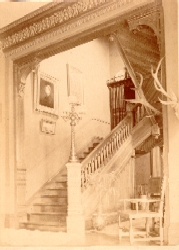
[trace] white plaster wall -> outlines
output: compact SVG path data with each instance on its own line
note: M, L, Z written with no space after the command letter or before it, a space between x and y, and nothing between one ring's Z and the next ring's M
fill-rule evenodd
M109 79L109 45L107 40L103 39L97 39L89 43L77 47L73 49L59 54L41 62L40 69L46 73L59 79L59 116L67 107L67 77L66 64L68 63L82 71L84 75L84 88L86 115L84 115L83 119L77 127L77 140L76 144L78 149L95 135L103 135L103 136L109 132L109 125L103 124L101 122L101 132L99 128L99 122L92 120L94 118L100 119L106 121L110 121L109 108L109 104L108 89L106 85L106 80ZM33 102L34 89L32 75L30 75L27 80L24 99L25 103L25 162L27 170L27 200L49 179L61 169L68 159L70 150L70 129L69 122L65 123L60 115L57 120L49 116L34 111ZM40 127L40 123L41 119L47 119L52 121L56 121L56 131L55 135L48 135L41 132Z
M125 66L123 61L120 55L116 44L114 43L116 42L109 42L110 56L110 78L114 77L119 71L120 70L124 69Z

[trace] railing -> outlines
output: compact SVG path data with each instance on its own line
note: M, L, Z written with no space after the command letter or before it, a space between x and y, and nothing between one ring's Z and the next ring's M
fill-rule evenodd
M127 115L109 134L84 160L82 163L81 176L81 186L83 191L87 186L89 181L89 177L97 170L100 169L107 164L107 163L121 146L126 140L130 134L132 127L142 120L146 112L143 106L139 104L135 105L132 105L128 111L127 110Z
M89 177L92 174L97 170L102 168L112 157L119 148L126 140L130 134L132 127L132 116L128 115L110 132L110 134L89 154L82 163L81 176L81 183L82 189L83 191L86 187L88 183Z
M143 119L143 118L146 113L146 111L143 105L139 104L138 104L134 106L133 109L132 114L133 112L133 125L135 126L139 121Z

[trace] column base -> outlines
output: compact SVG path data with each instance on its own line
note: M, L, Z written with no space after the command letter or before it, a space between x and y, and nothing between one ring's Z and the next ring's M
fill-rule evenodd
M0 229L4 229L5 227L5 214L0 214Z
M4 227L7 228L11 228L18 229L18 219L17 215L11 214L6 214L5 216L5 220Z
M170 225L168 229L168 245L178 245L179 243L179 222L175 223L170 223Z
M67 218L67 233L77 234L83 236L85 235L85 225L84 216L80 215L68 215Z

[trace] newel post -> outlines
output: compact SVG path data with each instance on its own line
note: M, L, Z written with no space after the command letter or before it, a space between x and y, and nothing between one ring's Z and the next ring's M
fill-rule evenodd
M77 162L69 162L66 164L67 172L68 194L68 204L67 225L67 231L68 233L77 234L80 236L84 236L85 232L85 222L83 214L81 191L81 163ZM80 238L83 240L84 238L85 237Z

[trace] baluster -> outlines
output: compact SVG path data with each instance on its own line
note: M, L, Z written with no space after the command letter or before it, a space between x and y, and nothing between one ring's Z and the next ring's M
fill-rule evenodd
M84 170L81 170L81 185L83 191L84 188Z
M108 159L109 155L109 142L107 142L106 149L106 159Z
M107 144L106 143L103 147L103 158L104 166L106 163L107 153L106 146L107 148Z
M86 186L87 184L87 167L85 165L84 174L84 180Z
M98 168L102 167L101 166L101 159L100 161L101 158L100 151L97 156Z
M104 147L102 147L100 157L101 165L104 166Z
M92 159L91 162L92 169L92 173L96 172L95 171L94 159Z
M125 125L125 141L127 139L128 135L128 128L126 123Z
M114 150L114 137L112 135L111 142L111 154L113 154Z
M117 131L114 136L114 149L116 153L117 150Z
M119 131L117 131L116 136L116 145L118 151L119 148Z
M88 174L90 175L92 172L91 163L92 162L88 163Z
M122 127L121 130L121 142L123 145L124 141L124 127Z
M111 153L111 141L109 139L108 148L108 157L110 157Z
M98 165L97 156L96 154L94 162L95 164L95 172L98 168Z

